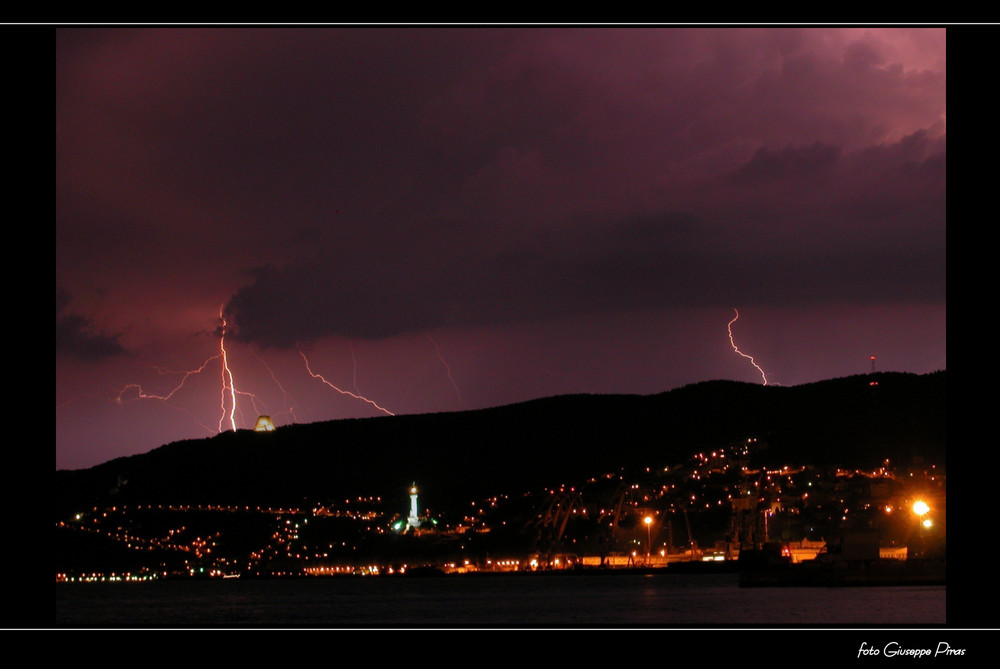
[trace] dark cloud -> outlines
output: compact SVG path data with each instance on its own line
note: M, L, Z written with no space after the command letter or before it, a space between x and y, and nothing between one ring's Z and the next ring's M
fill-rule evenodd
M264 268L227 304L242 339L282 346L328 335L380 338L449 325L474 326L611 310L753 303L787 304L799 301L931 301L944 299L944 144L918 133L892 144L849 154L826 144L758 151L732 175L712 183L713 204L702 213L679 211L606 218L584 217L538 232L507 233L500 244L488 227L476 231L472 223L425 222L397 228L391 239L374 241L363 237L344 237L306 261Z
M64 290L57 289L56 338L56 353L76 357L87 360L101 360L125 353L125 349L119 344L119 335L109 335L94 332L93 323L88 319L75 313L65 313L71 300L69 293Z
M57 294L57 371L66 420L62 440L80 444L79 429L87 398L96 384L118 390L123 377L165 397L175 376L218 354L219 308L224 304L235 369L250 394L279 382L301 401L317 400L294 344L304 345L319 367L354 369L362 388L381 391L399 412L448 409L456 395L424 333L440 343L467 400L478 407L563 390L653 391L730 373L725 323L736 305L749 344L754 313L769 312L767 337L793 342L780 355L802 380L838 373L858 355L850 344L820 364L811 343L816 325L798 326L803 313L817 323L833 312L859 348L903 330L912 341L907 357L919 371L943 359L946 162L945 30L920 28L542 27L144 27L56 30L56 285L72 288L75 300ZM201 437L220 425L218 375L193 376L171 400L170 435L187 419ZM158 406L152 401L134 403L106 421L109 425L137 406L150 410L118 439L130 449ZM315 406L311 418L340 415ZM267 371L250 350L275 363ZM79 357L112 363L75 365Z
M759 148L750 160L738 170L734 178L735 183L751 184L783 179L792 179L812 181L829 175L838 162L841 147L830 146L817 143L807 147L789 147L777 151L764 147Z

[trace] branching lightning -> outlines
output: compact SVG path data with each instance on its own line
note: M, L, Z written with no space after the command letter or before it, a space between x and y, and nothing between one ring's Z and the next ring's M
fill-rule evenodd
M118 405L123 403L123 396L129 389L135 389L137 393L136 399L155 399L167 401L182 388L189 377L195 374L201 373L210 362L220 357L220 353L212 356L203 362L201 366L198 368L184 372L178 372L156 368L159 374L183 374L181 381L175 388L165 395L148 394L142 389L141 385L133 383L127 384L122 388L115 401Z
M59 404L55 407L57 411L73 403L79 399L84 397L93 398L97 398L97 396L93 394L89 393L81 393ZM118 400L119 405L120 404L120 400Z
M373 406L380 411L391 416L396 415L371 400L358 394L343 390L325 379L323 376L312 371L308 359L299 347L299 352L305 363L306 369L310 376L320 380L333 389L340 393L363 401Z
M137 395L129 399L155 399L163 401L166 405L171 406L168 400L182 388L189 377L203 371L210 362L219 358L218 354L207 358L199 368L182 372L163 369L158 367L154 368L160 375L175 374L183 374L181 380L175 388L165 395L158 395L145 392L141 385L133 383L127 384L121 389L115 399L116 403L120 405L125 401L124 396L127 391L134 389ZM212 429L205 425L186 409L180 409L192 416L196 423L210 433Z
M230 351L225 343L228 327L224 304L219 308L217 333L219 340L218 352L206 359L199 367L185 371L175 371L157 367L153 368L161 375L182 375L180 380L167 394L156 394L148 392L138 383L128 383L119 391L115 401L120 405L127 400L142 399L155 399L168 403L182 389L189 378L204 371L214 360L219 360L221 365L221 387L218 407L221 412L217 427L219 433L229 430L237 431L236 412L240 412L242 421L242 410L239 405L238 397L249 398L255 411L259 414L258 399L254 394L237 388L232 367L230 363ZM304 352L299 349L309 375L319 380L338 392L367 403L383 413L391 416L396 415L365 396L341 389L313 370ZM283 394L286 410L295 420L294 409L288 404L288 399L294 400L280 383L267 363L251 348L251 352L260 361ZM355 389L357 389L357 373L355 360ZM212 431L209 427L202 425L207 430ZM352 348L352 360L354 355Z
M459 401L464 407L468 408L454 379L452 376L450 368L448 364L442 355L439 347L436 341L431 338L430 335L425 333L428 340L434 345L436 354L438 358L444 367L448 378L455 390Z
M294 406L288 403L289 398L293 404L295 402L295 398L291 396L278 380L268 364L251 348L250 349L251 353L258 359L267 371L271 378L281 391L285 402L285 410L292 418L293 422L298 421L294 413Z
M767 385L768 381L763 369L755 362L753 357L742 352L738 348L733 338L732 325L739 317L738 311L734 307L735 316L728 324L728 331L731 344L734 351L743 357L748 359L761 375L763 380L763 385Z
M357 362L354 349L352 344L350 348L352 360L353 372L353 381L354 389L357 394L360 394L360 390L357 383Z
M135 390L136 396L129 399L156 399L166 402L182 389L189 377L202 372L214 360L221 359L222 386L221 391L220 408L222 413L218 423L218 431L222 433L227 414L227 393L229 397L228 421L232 430L236 431L235 413L237 409L237 394L250 397L256 409L256 397L250 393L236 390L233 373L229 365L228 352L225 345L226 328L227 324L223 312L223 307L220 307L219 316L221 323L219 329L220 339L219 352L206 359L199 368L181 372L156 367L157 372L162 375L173 374L182 374L181 381L166 395L147 393L140 384L132 383L126 384L119 392L115 401L119 404L123 403L125 394L131 390Z
M237 430L234 416L236 409L236 390L232 373L228 364L228 358L225 346L226 322L223 312L224 305L220 306L219 317L221 322L220 331L220 353L222 360L222 396L221 403L222 415L219 422L219 432L223 431L222 425L226 415L225 398L228 389L230 397L229 421L233 431Z

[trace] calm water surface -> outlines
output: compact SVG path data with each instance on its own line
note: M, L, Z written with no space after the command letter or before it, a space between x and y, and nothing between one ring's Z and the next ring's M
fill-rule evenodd
M552 575L409 577L343 577L285 580L164 581L141 583L56 584L56 627L315 627L344 628L421 627L452 628L527 627L531 628L785 625L800 626L945 624L945 586L802 588L738 588L736 575L614 575Z

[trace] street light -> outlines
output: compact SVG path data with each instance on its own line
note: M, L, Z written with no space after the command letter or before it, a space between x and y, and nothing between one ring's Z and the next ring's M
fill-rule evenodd
M646 516L644 519L647 529L647 545L646 562L647 566L649 565L651 548L651 525L654 519L650 516Z
M929 505L922 500L917 500L912 507L913 512L917 515L920 526L925 529L930 528L932 524L930 518L925 519L924 517L930 510ZM922 557L925 550L925 538L922 532L918 532L918 539L920 546L920 556Z

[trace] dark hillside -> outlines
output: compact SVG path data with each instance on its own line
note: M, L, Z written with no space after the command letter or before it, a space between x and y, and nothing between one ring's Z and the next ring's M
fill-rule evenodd
M923 375L887 373L842 378L790 388L722 381L703 382L653 396L585 395L552 397L496 408L464 412L342 420L285 426L271 433L227 432L211 438L170 443L148 453L114 460L86 470L56 472L57 518L94 504L199 503L282 505L376 495L405 502L407 486L417 481L427 506L441 508L496 494L518 494L623 469L679 463L695 452L756 437L769 445L758 464L803 464L875 467L887 457L900 464L918 457L945 464L945 372Z

